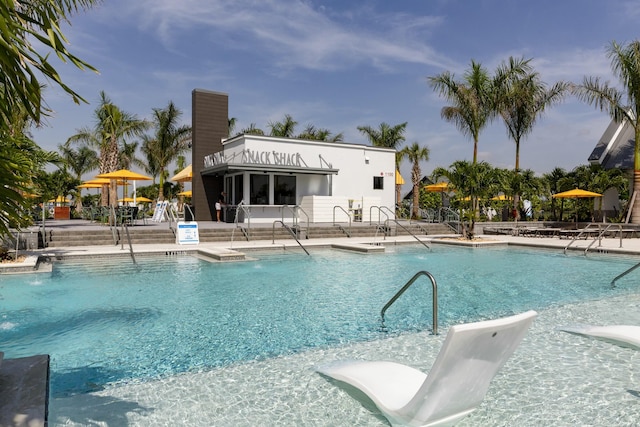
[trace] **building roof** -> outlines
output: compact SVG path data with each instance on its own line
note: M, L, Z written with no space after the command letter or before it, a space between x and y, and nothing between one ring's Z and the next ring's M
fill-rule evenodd
M634 130L632 126L626 122L622 123L616 122L612 120L593 150L588 159L591 164L599 164L605 169L623 169L632 170L634 166L633 157L634 159Z

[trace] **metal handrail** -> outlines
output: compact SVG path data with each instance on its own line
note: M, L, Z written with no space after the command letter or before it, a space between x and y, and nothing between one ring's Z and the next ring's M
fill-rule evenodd
M272 244L276 243L275 242L275 225L276 223L280 223L284 229L288 231L290 235L294 238L299 245L305 252L307 255L311 255L310 254L307 250L301 243L291 228L291 227L288 226L282 221L275 220L273 224L272 231Z
M401 227L403 229L414 238L428 249L430 249L430 248L426 243L421 240L410 230L402 225L398 220L394 219L387 219L384 225L387 230L389 221L391 221L395 222L397 226ZM385 234L385 240L386 238L386 232Z
M622 224L608 224L604 229L599 232L598 236L595 238L593 240L587 247L584 252L585 255L587 255L588 250L592 247L595 242L598 241L598 246L599 248L602 244L601 242L603 237L608 231L611 227L618 227L620 236L619 235L620 241L620 246L618 247L622 248ZM598 228L600 229L600 225Z
M122 227L125 232L125 236L126 235L129 247L129 251L133 262L135 264L137 264L133 251L131 239L128 228L128 226L123 220ZM120 248L123 249L123 246Z
M572 240L564 247L563 252L565 255L567 250L576 240L577 240L586 232L588 232L590 227L594 225L597 225L599 230L600 228L600 224L589 223L583 228L582 228L578 234L574 236Z
M236 228L238 228L238 217L240 211L244 212L247 219L247 232L242 232L250 242L250 230L251 216L250 205L245 204L244 200L241 200L236 207L236 215L234 221Z
M630 273L636 269L640 267L640 263L639 263L634 266L628 269L614 278L611 282L611 287L615 287L615 282L619 279L625 276Z
M300 212L305 215L307 225L306 228L306 236L307 240L309 238L310 230L310 219L308 214L307 213L301 206L297 205L294 208L298 214L298 216Z
M388 301L382 309L380 314L381 316L381 321L383 330L386 329L384 325L385 315L386 310L415 282L420 276L427 276L430 280L432 284L432 300L433 322L432 330L434 335L437 335L438 323L438 318L437 314L438 310L437 297L437 284L435 278L428 272L423 270L418 272Z
M304 210L303 208L298 205L293 206L293 207L285 204L280 207L281 211L281 219L284 223L284 210L289 209L292 213L292 222L294 226L298 226L299 212L301 212L305 215L306 219L306 234L308 239L310 226L310 222L308 214Z
M119 239L117 231L117 227L116 222L117 220L116 215L115 208L112 204L110 207L109 205L109 215L108 222L110 229L112 233L112 237L114 242L114 246L118 244Z
M370 215L369 213L370 221L370 225L373 224L373 218L372 211L373 209L377 209L378 211L378 224L380 224L380 218L381 214L384 214L389 220L389 216L386 213L382 212L382 207L378 206L371 206L370 209Z
M351 233L351 229L352 223L351 215L341 206L337 205L333 207L333 225L336 226L336 208L338 208L346 214L349 220L348 222L349 226L349 230L348 230L347 234L350 238Z

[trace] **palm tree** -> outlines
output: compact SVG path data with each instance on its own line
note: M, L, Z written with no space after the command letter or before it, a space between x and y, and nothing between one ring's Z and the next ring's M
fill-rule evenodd
M369 126L358 126L357 129L366 136L368 140L373 146L397 149L399 145L405 141L405 137L404 134L406 130L407 122L392 126L384 122L380 124L378 130Z
M421 182L422 174L420 165L420 161L429 161L429 149L426 147L421 147L416 141L412 145L403 148L399 153L402 158L407 157L412 164L413 201L412 218L417 219L419 214L420 183Z
M496 109L504 121L508 136L516 143L515 166L515 172L520 173L520 144L523 138L531 133L538 118L542 115L546 108L561 101L568 88L568 83L558 82L548 90L546 84L540 80L539 74L533 70L530 64L531 60L517 59L510 57L508 63L504 63L497 69L494 84L496 100ZM520 194L516 192L513 196L515 219L519 217Z
M142 155L142 159L134 158L134 164L141 168L145 173L153 178L153 185L156 185L156 179L160 173L160 169L157 163L156 156L154 152L156 148L153 138L147 135L143 135L141 139L142 143L140 149Z
M245 128L240 131L240 134L255 135L264 135L264 131L263 130L256 127L255 123L251 123L248 127Z
M613 41L607 49L607 55L610 59L613 73L620 81L621 89L610 85L606 82L602 83L598 77L585 77L582 84L573 86L572 91L579 99L608 113L612 119L619 123L626 123L633 127L635 136L634 155L634 167L633 192L640 195L640 40L635 40L626 45L621 45ZM640 224L640 197L636 197L634 205L630 207L632 213L630 221L634 224Z
M191 126L185 125L179 126L178 123L182 112L170 101L167 107L163 109L154 109L152 122L155 129L153 137L144 139L143 146L146 145L145 149L154 157L154 162L158 169L159 173L159 191L158 200L164 200L163 186L168 174L167 166L189 148L192 133Z
M68 143L63 145L59 145L59 149L66 168L67 168L73 173L76 180L81 181L83 175L98 168L99 162L96 152L87 146L82 146L75 150ZM74 197L76 204L76 212L80 213L82 209L81 190L77 188Z
M448 179L450 189L456 192L456 195L461 199L469 198L471 201L471 206L477 206L477 202L478 198L489 199L499 182L500 174L491 165L484 161L475 163L466 161L455 161L448 169L440 167L435 169L433 173L434 178L445 177ZM465 215L461 215L462 235L466 238L472 239L474 234L474 230L476 218L476 210L471 210ZM469 223L468 228L464 220L468 220Z
M31 2L4 2L0 8L0 21L2 25L3 55L0 64L0 121L5 126L14 116L14 111L22 108L36 124L40 123L41 115L51 113L43 104L42 95L43 86L38 79L42 76L65 91L76 103L85 102L83 98L64 83L58 73L49 61L49 54L51 50L64 62L70 62L79 69L97 70L70 53L66 48L67 40L62 32L60 23L68 20L71 14L81 9L87 9L99 2L95 0L50 0Z
M94 113L96 124L94 128L85 127L69 138L67 143L80 143L99 150L99 174L116 171L118 166L120 149L125 142L127 138L139 136L149 127L149 123L143 120L139 120L135 115L125 112L115 105L107 96L104 91L100 91L100 102ZM117 201L117 188L115 180L112 180L108 195L111 205L115 205ZM102 205L107 206L107 195L103 187L102 198Z
M237 122L237 118L233 117L228 119L228 131L227 135L232 136L235 129Z
M556 210L556 199L552 197L554 195L565 190L561 188L561 184L562 180L566 177L567 173L563 168L556 167L550 172L543 175L542 179L544 183L546 183L551 202L552 219L557 220L558 216Z
M479 135L495 115L493 84L488 72L478 63L472 60L470 69L464 75L463 81L456 81L454 75L448 71L436 76L427 78L432 88L454 105L442 107L441 118L453 123L463 134L472 138L474 144L473 155L473 163L477 162L478 145Z
M117 169L130 169L133 164L137 164L136 159L136 154L138 147L139 143L136 141L129 143L124 141L121 148L119 152L118 164Z
M316 141L335 142L343 142L343 134L341 133L335 135L327 129L317 128L313 125L309 124L302 133L297 136L298 139L304 139Z
M292 116L286 114L284 122L269 122L268 125L271 130L270 132L270 136L280 137L287 138L294 138L294 132L295 126L299 123L293 120Z
M397 171L398 170L403 157L399 155L398 148L405 140L404 134L406 130L407 122L392 126L384 122L382 122L377 129L367 126L358 126L357 129L366 136L371 145L378 147L392 148L396 150L395 166ZM396 184L396 206L399 207L401 199L401 184Z
M566 93L570 84L563 82L555 83L551 88L547 89L546 84L540 80L539 74L535 72L529 64L531 60L517 59L510 57L508 64L504 63L498 68L494 82L494 87L496 99L496 107L505 124L508 136L516 143L515 171L520 170L520 144L523 138L530 134L539 117L543 114L546 108L560 102Z

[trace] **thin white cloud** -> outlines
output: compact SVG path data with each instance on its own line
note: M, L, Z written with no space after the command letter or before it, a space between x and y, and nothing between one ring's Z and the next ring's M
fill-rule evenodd
M441 23L437 17L422 16L412 17L405 14L394 14L386 16L373 16L364 13L369 21L362 22L363 15L358 15L357 20L329 12L324 8L315 8L309 2L297 1L209 1L185 0L178 2L171 0L138 0L123 4L119 11L138 23L142 30L154 33L169 48L175 48L185 32L197 32L199 37L212 43L219 43L227 49L246 50L253 54L269 55L273 63L285 68L300 68L322 70L340 69L358 64L367 64L384 69L394 66L399 62L445 67L451 63L444 56L439 54L422 40L422 36ZM376 31L368 30L374 26Z

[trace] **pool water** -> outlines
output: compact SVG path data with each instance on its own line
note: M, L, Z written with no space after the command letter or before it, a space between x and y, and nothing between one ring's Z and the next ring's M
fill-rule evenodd
M431 330L431 283L425 278L418 280L386 313L387 332L381 332L379 310L416 271L428 270L438 281L440 327L534 309L539 310L564 304L635 293L633 274L622 279L611 289L611 279L637 262L632 258L600 256L566 256L556 252L520 250L511 248L476 249L437 247L428 252L423 246L389 247L386 254L363 254L315 249L310 257L298 252L251 254L257 259L238 263L212 263L188 256L140 258L136 267L127 259L56 263L52 274L4 277L0 283L0 343L7 358L47 353L51 355L51 393L55 398L100 390L110 383L143 381L298 353L308 349L337 347L356 342L368 342L404 333Z

